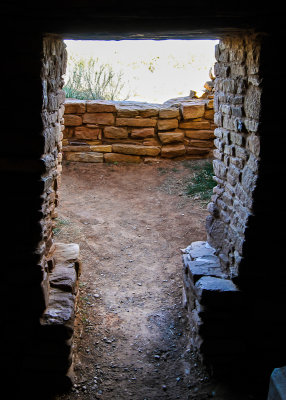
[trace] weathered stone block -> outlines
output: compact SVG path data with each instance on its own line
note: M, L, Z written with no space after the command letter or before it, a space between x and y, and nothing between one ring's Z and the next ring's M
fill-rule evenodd
M65 126L78 126L82 125L82 117L77 115L69 114L65 114L64 118L64 122Z
M160 119L162 120L158 120L158 130L163 130L174 129L178 127L178 120L176 119Z
M57 242L55 246L55 251L54 249L53 257L56 263L62 263L66 262L68 263L76 261L79 259L80 252L79 245L75 243L63 243Z
M102 153L88 152L71 152L65 154L65 159L68 161L87 162L97 163L98 162L103 162L103 155Z
M190 141L190 145L193 147L208 148L212 148L213 146L213 142L209 140L195 140L193 139Z
M155 117L157 117L159 113L159 109L156 107L153 108L151 107L147 108L143 109L145 110L140 110L139 113L140 116L144 118Z
M116 118L116 126L121 126L140 127L155 127L157 123L157 121L156 119L146 118Z
M197 281L195 285L196 287L196 291L199 303L210 308L222 307L222 309L232 309L232 307L238 306L242 304L242 298L241 294L239 290L236 286L231 280L208 276L204 276Z
M129 104L124 107L124 105L117 106L117 118L127 118L139 116L139 112L138 107L134 106L132 106Z
M178 132L178 131L176 132L159 132L158 135L162 143L165 144L177 142L182 142L184 139L184 132L182 131Z
M108 125L113 125L115 122L115 118L113 114L111 113L87 113L83 114L83 123L91 124Z
M197 102L193 104L187 103L182 103L181 106L181 112L184 120L191 119L199 118L203 117L205 110L205 102L200 103L202 104L197 104Z
M84 143L80 145L77 145L79 144L72 146L73 145L63 146L62 150L64 151L65 158L69 152L86 152L90 150L90 146Z
M192 260L203 257L208 256L213 256L215 253L215 249L210 246L207 241L196 241L191 243L188 247L183 250L184 253L189 255Z
M186 146L186 153L187 155L200 156L206 155L210 153L210 149L208 148L203 148L188 146Z
M86 112L86 101L84 100L78 100L70 99L66 99L64 105L64 110L65 114L82 114Z
M100 152L104 153L108 152L112 152L112 145L106 145L100 144L98 145L92 145L90 146L90 150L96 152Z
M101 129L97 128L88 128L85 126L79 126L74 129L74 137L77 139L97 139L100 133L101 133Z
M161 152L161 156L167 158L172 158L180 156L185 154L186 153L186 149L184 145L183 144L179 144L177 145L167 145L162 147Z
M104 128L104 137L113 139L117 139L128 138L128 133L127 128L120 128L112 126L110 126Z
M109 113L116 112L116 107L114 103L104 100L90 100L86 101L86 106L87 112L92 113Z
M208 110L205 110L204 117L205 119L209 120L213 120L214 118L214 110L212 109Z
M124 154L139 155L157 156L160 152L160 148L155 146L134 145L130 144L113 144L112 146L113 152L118 153Z
M153 137L155 136L155 132L154 128L143 128L139 129L132 129L131 136L131 138L136 138L141 139Z
M76 293L77 275L73 262L69 264L60 264L56 265L55 269L50 274L49 278L50 286L54 288L57 288L63 291L68 292L75 294Z
M44 330L43 333L45 336L45 332L50 339L62 338L64 340L71 338L73 334L74 328L75 306L75 297L72 293L66 292L60 290L55 288L51 288L50 292L49 301L49 305L42 316L40 320L41 325Z
M165 109L161 109L159 112L159 118L164 119L172 118L176 118L179 117L180 113L179 114L179 109L173 108L169 108Z
M142 160L139 156L128 155L116 153L107 153L105 154L104 155L104 161L109 163L116 162L139 163L143 161Z
M161 147L161 144L159 140L155 137L153 138L147 138L143 140L143 145L146 146L152 146Z
M210 121L190 121L184 122L186 121L181 121L179 124L179 128L186 129L192 129L203 130L207 130L211 128L211 126Z

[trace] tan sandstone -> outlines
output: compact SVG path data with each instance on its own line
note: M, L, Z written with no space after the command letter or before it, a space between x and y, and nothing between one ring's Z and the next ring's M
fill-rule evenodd
M83 123L87 123L105 125L113 125L115 121L115 118L113 114L111 113L85 113L83 116Z
M121 154L117 153L108 153L104 154L104 161L107 162L111 163L112 162L120 162L135 163L139 163L142 161L140 157L138 156Z
M157 156L160 152L160 148L155 146L134 145L130 144L113 144L112 146L113 152L117 153L128 154L136 155Z
M180 144L176 145L167 145L162 147L161 152L161 156L167 158L172 158L183 155L186 153L186 149L184 145L183 144Z

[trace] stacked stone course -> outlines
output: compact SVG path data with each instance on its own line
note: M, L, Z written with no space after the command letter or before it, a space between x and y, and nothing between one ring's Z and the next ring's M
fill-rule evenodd
M183 257L184 295L185 306L188 310L191 334L191 341L195 347L199 349L205 363L211 367L217 375L224 376L244 375L250 372L244 361L251 358L244 321L249 318L244 294L237 280L240 264L244 256L244 244L250 218L253 214L253 197L256 187L260 157L260 143L259 128L261 89L261 81L259 68L260 40L255 37L226 38L217 45L215 53L217 62L215 68L214 123L218 126L214 131L215 145L213 166L217 185L214 189L212 199L208 206L209 215L206 220L207 242L194 242L187 249Z
M58 192L62 167L62 150L64 103L63 81L62 77L65 72L66 64L66 52L64 43L55 36L43 39L43 55L41 76L43 89L42 106L42 124L43 152L37 163L30 165L31 169L38 169L41 173L38 186L40 191L40 208L38 212L41 217L39 228L41 232L41 240L34 252L34 258L38 260L33 270L39 281L38 295L34 301L39 310L33 325L33 330L26 341L23 352L23 362L25 374L33 378L34 388L40 387L48 379L53 382L52 387L62 387L70 385L73 377L73 331L78 288L78 280L80 273L79 246L75 244L63 244L54 242L53 231L57 214L56 208L58 204Z
M213 110L213 96L211 92L207 92L202 99L189 97L170 100L162 105L136 102L92 101L66 99L64 120L65 124L63 147L64 159L70 161L95 162L139 162L161 159L203 158L212 156L214 135Z

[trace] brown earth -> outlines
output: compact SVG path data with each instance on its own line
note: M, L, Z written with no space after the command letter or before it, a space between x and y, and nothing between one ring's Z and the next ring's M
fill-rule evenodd
M200 363L197 355L187 342L188 326L185 311L182 307L182 267L181 250L194 241L206 239L205 227L206 207L199 199L192 199L185 195L186 184L194 172L191 168L204 160L175 162L165 161L149 164L102 164L64 163L55 237L58 242L79 243L82 265L75 331L75 383L70 393L57 396L56 400L93 399L111 400L204 399L247 399L252 397L237 395L211 379Z

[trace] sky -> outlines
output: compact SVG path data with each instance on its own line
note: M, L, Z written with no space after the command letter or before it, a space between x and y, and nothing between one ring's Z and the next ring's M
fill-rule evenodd
M162 103L172 98L189 96L190 90L195 90L199 96L204 92L204 83L209 80L209 71L215 63L214 50L217 40L133 40L111 41L82 41L66 40L68 57L81 58L97 57L100 63L106 63L112 65L113 70L122 74L125 83L123 96L130 94L128 100ZM65 78L67 81L68 71Z

